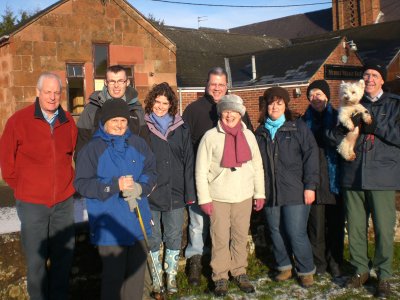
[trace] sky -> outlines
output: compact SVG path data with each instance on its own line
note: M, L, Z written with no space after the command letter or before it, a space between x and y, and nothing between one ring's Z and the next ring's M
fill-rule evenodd
M285 7L275 8L244 8L216 7L175 4L150 0L128 0L129 3L147 17L151 14L158 20L163 20L166 25L192 28L196 28L199 26L226 29L291 15L323 9L330 8L332 1L326 0L217 0L172 0L170 1L203 4L236 5L262 6L269 5L297 5L317 3L326 3L322 4L309 6ZM0 0L0 13L2 16L7 6L16 14L22 10L32 11L44 9L58 1L55 0ZM199 16L202 20L199 24L198 20Z

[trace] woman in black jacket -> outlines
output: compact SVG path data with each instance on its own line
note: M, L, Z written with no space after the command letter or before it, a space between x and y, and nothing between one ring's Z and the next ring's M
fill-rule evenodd
M319 148L320 168L320 183L316 191L316 200L311 207L308 225L308 233L313 250L314 260L317 274L323 274L328 270L333 277L339 277L341 274L339 267L343 260L344 228L344 212L343 201L340 195L339 184L339 157L335 146L329 145L324 136L324 131L332 129L336 127L338 114L337 110L332 107L329 101L330 95L330 89L328 83L324 80L316 80L310 84L307 90L307 96L310 104L302 118L313 133Z
M294 121L288 106L290 99L288 92L284 89L279 87L274 87L265 91L263 105L260 115L260 125L255 133L263 160L265 179L267 202L264 209L273 246L273 251L279 273L275 278L278 281L284 281L292 277L292 265L291 258L294 254L295 268L302 286L307 287L313 285L313 275L315 271L311 246L307 233L307 223L311 205L315 199L315 191L319 183L319 165L318 148L312 133L303 121L299 119Z
M169 84L165 82L154 86L145 99L145 120L150 131L151 146L156 157L158 178L156 187L149 196L150 206L154 223L153 234L149 241L155 268L151 269L153 280L153 291L157 293L161 291L162 277L162 267L159 259L161 242L165 242L164 264L167 275L167 292L172 294L177 292L176 278L182 237L182 228L184 217L184 209L186 204L195 202L196 198L195 191L193 173L194 158L189 128L178 113L178 99ZM161 232L161 221L164 232Z

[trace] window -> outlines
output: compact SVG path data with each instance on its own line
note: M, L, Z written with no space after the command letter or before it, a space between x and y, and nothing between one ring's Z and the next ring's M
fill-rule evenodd
M84 82L84 69L83 64L66 64L67 74L67 86L68 108L69 112L73 114L79 114L83 111L85 103Z
M130 81L130 86L134 87L135 86L134 79L134 66L130 65L121 65L123 66L125 70L127 75L127 79L131 80Z
M108 65L109 57L108 44L94 44L93 48L94 68L94 75L95 79L104 79L106 75L106 70Z

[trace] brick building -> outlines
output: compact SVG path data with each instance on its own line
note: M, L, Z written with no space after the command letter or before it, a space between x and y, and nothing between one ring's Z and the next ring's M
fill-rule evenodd
M33 102L36 94L35 87L39 74L44 71L51 71L60 75L63 82L62 106L74 114L79 114L87 98L94 90L102 87L107 65L118 64L125 66L130 78L142 99L153 84L165 81L176 87L176 45L155 27L141 14L125 0L61 0L33 16L7 35L0 37L0 133L9 116L19 109Z

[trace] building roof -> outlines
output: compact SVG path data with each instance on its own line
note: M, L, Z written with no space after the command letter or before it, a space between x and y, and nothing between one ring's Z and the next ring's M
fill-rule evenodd
M387 22L352 28L340 30L319 35L306 37L292 40L293 44L320 40L329 38L340 37L345 37L349 40L353 40L356 44L360 58L364 61L370 58L378 59L384 62L387 67L391 61L400 50L400 20L397 21Z
M246 34L262 35L275 36L283 38L292 39L321 34L333 31L333 25L332 8L300 14L285 17L233 28L230 29L231 32ZM381 0L381 11L383 15L379 20L379 22L388 22L400 19L400 1L396 0Z
M332 9L326 9L302 14L298 14L276 19L255 23L229 29L230 32L246 34L260 35L277 36L289 39L303 37L303 36L319 34L332 31Z
M175 27L165 26L161 26L160 30L170 38L177 45L177 83L179 87L204 87L206 82L206 75L210 68L217 66L225 67L224 58L230 56L273 48L279 48L290 44L289 40L267 37L228 33L220 30L203 29L201 30Z
M311 78L324 63L329 56L343 39L339 38L333 38L327 40L302 43L278 49L273 49L249 54L234 56L229 58L230 69L233 87L255 86L262 85L283 85L304 83L308 82ZM252 55L255 55L256 67L256 79L252 80Z

